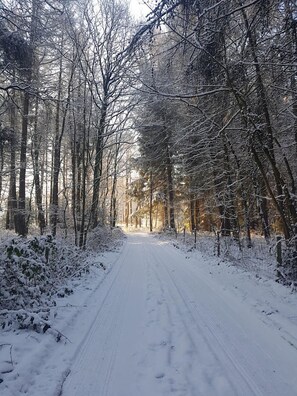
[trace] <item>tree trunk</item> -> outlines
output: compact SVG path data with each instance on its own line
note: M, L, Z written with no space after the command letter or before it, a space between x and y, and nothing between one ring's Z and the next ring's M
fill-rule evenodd
M43 235L46 226L42 200L42 191L40 179L40 168L39 159L40 147L41 137L38 131L38 110L39 102L36 98L36 103L34 127L32 147L33 171L34 175L35 193L35 197L38 214L38 223L41 235Z
M26 221L26 168L27 160L26 162L27 148L28 126L28 121L30 100L30 96L28 92L25 92L23 102L22 127L21 141L20 164L19 189L18 206L16 210L15 221L15 230L19 235L26 236L28 232Z
M167 152L166 161L167 181L167 189L169 208L169 226L171 229L175 229L175 223L174 202L174 195L173 178L172 173L173 169L171 161L171 157L168 144L166 148Z
M256 84L260 107L259 111L264 114L265 128L266 135L260 136L260 132L257 128L255 137L257 138L269 163L270 163L275 182L277 192L277 196L274 195L272 189L267 186L268 180L265 173L264 179L267 189L273 194L272 198L273 202L277 203L276 208L279 212L283 225L284 234L286 239L290 239L294 235L296 230L290 226L297 223L297 214L294 199L288 190L287 185L282 176L276 163L273 144L274 141L273 132L267 99L257 54L257 43L255 35L251 30L245 10L242 8L242 13L246 28L247 34L249 41L257 79ZM260 171L263 176L264 169L260 158L256 151L255 147L253 147L253 153L257 164L261 167Z
M79 229L77 222L77 212L76 208L77 204L76 196L77 186L76 187L77 182L76 178L77 174L77 166L76 162L77 158L76 143L76 124L74 120L73 129L73 138L71 146L71 154L72 176L72 182L71 199L72 215L74 228L75 240L75 244L77 247L78 243L78 227Z
M15 232L23 236L26 236L28 232L26 217L26 175L27 159L26 161L27 151L28 130L29 122L30 94L27 89L24 93L23 101L22 120L21 140L20 161L19 188L18 205L15 216ZM26 80L27 85L30 86L32 82L33 71L35 54L34 53L37 37L37 21L39 9L37 0L32 0L32 7L29 43L27 50L28 51L26 68L24 72L24 76Z
M153 230L153 174L151 169L150 172L150 188L149 205L149 227L151 233Z
M111 218L110 224L113 229L116 225L117 214L116 199L116 192L118 173L117 175L118 169L118 158L119 154L121 137L121 132L118 137L118 135L117 134L116 141L114 157L114 163L113 176L111 193L110 204L110 220Z
M60 143L61 139L60 138L60 115L61 107L62 83L62 79L63 61L61 56L59 68L58 87L58 95L56 105L55 130L55 136L53 149L52 168L52 181L51 186L52 186L50 206L50 220L52 231L52 235L56 237L58 218L58 208L59 202L58 198L59 184L60 158L60 149L61 151ZM61 54L63 51L63 38L62 36L61 47Z
M130 210L129 212L130 203L130 199L128 191L129 187L129 181L128 172L126 169L125 186L125 208L124 219L126 228L128 228L129 224L129 218Z
M196 200L195 199L194 194L190 194L190 203L189 207L190 211L190 222L191 232L194 232L195 228L196 230L195 213L195 204Z
M87 152L87 147L89 143L89 134L91 125L90 124L91 120L92 108L90 110L89 116L89 120L87 123L87 86L85 83L84 88L84 104L83 119L82 134L83 138L82 147L82 156L81 160L82 166L82 180L80 180L81 186L81 217L80 232L79 245L81 248L85 248L87 239L88 228L86 225L86 210L87 188L86 190L87 182L88 167Z
M257 152L252 143L251 145L251 149L256 163L260 171L267 189L272 200L280 216L284 235L286 240L289 240L291 235L290 229L290 225L287 222L287 221L283 208L279 203L272 190L266 174L266 172Z
M201 221L201 216L200 203L198 199L196 199L195 202L195 227L197 231L199 230Z
M0 140L0 200L1 202L2 189L3 181L2 174L3 176L4 162L4 146L5 142L4 140Z
M163 223L163 227L164 229L168 229L169 224L168 219L169 219L168 212L169 214L168 207L168 200L167 195L165 195L164 204L164 212Z
M13 111L14 115L12 118L11 126L10 149L10 173L9 188L8 207L6 219L6 228L11 230L15 228L15 217L17 206L17 202L16 179L16 155L15 151L16 147L15 131L14 126L15 128L15 108ZM12 104L13 108L15 106Z
M70 75L68 83L67 92L66 104L63 113L62 124L60 127L60 116L61 108L60 104L62 92L62 79L63 63L61 57L60 63L58 83L58 96L56 109L55 130L55 135L53 152L53 166L52 181L51 204L51 221L52 235L56 236L58 220L59 204L59 178L61 163L61 150L62 140L64 135L67 115L69 107L71 91L72 82L75 68L74 64L72 64ZM62 37L61 47L61 51L63 50L64 44L63 42L64 38Z
M95 162L94 170L93 175L93 192L91 210L90 217L90 221L93 229L97 226L98 222L99 195L100 186L101 182L102 170L103 145L103 138L107 113L106 97L102 107L100 120L97 135L96 145Z

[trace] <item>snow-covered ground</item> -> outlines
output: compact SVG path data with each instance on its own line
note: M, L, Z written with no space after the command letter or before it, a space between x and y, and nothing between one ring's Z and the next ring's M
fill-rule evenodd
M94 266L91 273L82 280L75 280L75 294L61 298L52 313L51 326L61 334L60 341L56 341L56 332L47 331L44 335L25 330L0 332L0 370L1 374L0 395L7 396L27 394L31 396L140 396L161 396L165 395L190 396L247 396L251 395L274 396L297 396L297 295L268 277L260 277L229 262L195 251L188 252L175 248L172 243L141 233L130 234L120 253L109 253L94 259L104 263L105 270L100 266Z

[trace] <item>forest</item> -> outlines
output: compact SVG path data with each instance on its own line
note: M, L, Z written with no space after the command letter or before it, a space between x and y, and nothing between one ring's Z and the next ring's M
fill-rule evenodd
M21 236L33 235L70 236L77 247L85 250L89 234L99 226L114 227L119 224L146 226L152 231L185 229L189 232L214 232L222 237L228 237L252 247L254 235L262 236L268 243L277 235L286 252L285 260L288 276L296 276L297 210L297 3L293 0L162 0L147 3L150 9L144 21L135 21L123 0L1 0L0 5L0 176L1 230L10 230Z

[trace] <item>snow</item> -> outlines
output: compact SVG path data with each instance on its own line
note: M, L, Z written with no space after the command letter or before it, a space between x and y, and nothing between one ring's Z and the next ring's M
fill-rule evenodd
M13 396L27 394L31 396L104 396L162 396L174 394L180 396L200 395L217 396L248 395L297 396L297 316L296 311L297 295L271 279L237 267L232 263L197 251L185 252L172 246L171 242L153 237L144 233L130 233L120 253L112 252L92 258L103 263L106 268L92 267L91 273L82 280L74 280L72 286L75 293L60 299L50 318L53 328L41 335L28 330L0 332L0 377L3 381L0 385L0 396ZM54 329L62 335L57 343Z

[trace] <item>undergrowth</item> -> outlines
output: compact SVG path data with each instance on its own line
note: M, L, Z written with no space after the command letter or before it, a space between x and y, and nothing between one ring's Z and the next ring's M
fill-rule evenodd
M56 300L72 293L73 289L69 284L69 279L78 278L89 272L92 261L88 259L90 255L108 250L114 250L123 236L121 229L109 230L98 226L90 235L89 242L86 250L80 249L73 244L61 238L54 239L51 235L25 238L16 236L3 238L0 242L0 330L21 329L30 329L44 334L51 326L49 319L50 308L56 306ZM106 270L102 264L102 270ZM56 333L57 339L60 333Z

